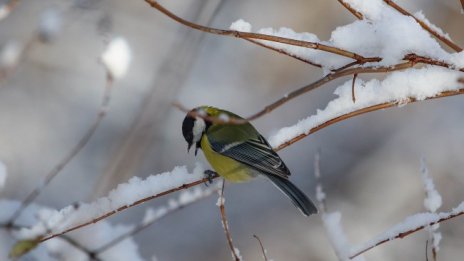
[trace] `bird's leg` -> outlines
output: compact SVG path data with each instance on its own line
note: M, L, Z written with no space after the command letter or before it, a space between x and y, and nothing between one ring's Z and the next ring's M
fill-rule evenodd
M213 178L218 175L217 172L210 170L205 170L204 173L205 177L207 180L207 182L205 182L206 187L207 186L213 182Z

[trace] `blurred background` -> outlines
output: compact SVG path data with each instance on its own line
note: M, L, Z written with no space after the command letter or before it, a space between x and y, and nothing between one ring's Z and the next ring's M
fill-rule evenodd
M205 162L203 155L188 154L180 131L184 114L170 104L176 100L189 107L207 104L224 108L246 117L287 93L322 77L321 70L239 39L209 35L181 26L150 7L143 1L105 0L41 1L21 0L7 18L0 21L0 47L14 41L26 47L18 66L0 82L0 159L7 166L9 174L5 188L0 192L1 198L22 200L78 141L96 118L105 83L105 71L98 59L111 37L123 36L132 49L132 62L127 77L115 82L109 113L88 144L38 198L37 203L58 209L77 201L89 201L104 195L118 184L134 176L142 177L169 170L178 165L193 167L196 161ZM443 199L443 212L464 200L464 174L463 97L455 96L371 113L336 124L304 139L279 153L292 171L292 179L301 189L314 198L313 158L317 150L321 149L322 183L328 195L327 204L329 211L341 210L343 226L352 245L364 242L411 214L423 211L424 192L420 177L420 158L425 156L431 174ZM246 260L261 260L261 251L253 234L258 234L273 260L336 260L319 216L303 217L283 195L264 179L257 179L251 183L226 186L226 208L234 242ZM240 17L251 23L254 29L285 26L300 32L313 32L326 41L336 27L352 22L355 18L336 1L264 1L185 0L160 2L182 18L226 29ZM160 260L230 260L230 255L214 196L172 215L134 237L147 261L154 255ZM267 137L324 107L334 96L333 89L348 79L341 79L298 98L253 123ZM464 46L463 18L458 0L396 1L412 13L422 9L431 22L447 31L457 44ZM368 252L365 256L368 260L425 260L426 232L420 232L403 240L396 240ZM463 260L464 219L456 219L442 225L443 238L439 254L439 260ZM113 216L109 222L131 224L140 221L147 206L162 206L169 198L162 198ZM61 19L59 32L45 42L36 40L41 17L56 12Z

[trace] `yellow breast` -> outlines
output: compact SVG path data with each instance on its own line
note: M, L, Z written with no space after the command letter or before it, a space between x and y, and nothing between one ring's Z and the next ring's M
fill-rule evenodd
M211 146L206 135L203 135L201 142L201 147L206 158L215 171L221 176L227 180L233 182L243 182L247 181L255 176L252 170L245 165L231 158L222 155L212 150Z

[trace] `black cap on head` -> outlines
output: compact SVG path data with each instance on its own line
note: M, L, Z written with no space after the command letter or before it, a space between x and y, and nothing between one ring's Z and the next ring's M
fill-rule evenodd
M182 131L184 138L188 144L188 150L189 150L193 143L193 129L195 120L196 119L189 114L191 113L187 113L187 114L183 121L182 127Z

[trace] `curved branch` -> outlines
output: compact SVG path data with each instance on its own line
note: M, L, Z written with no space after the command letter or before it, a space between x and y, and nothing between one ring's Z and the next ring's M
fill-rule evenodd
M149 5L179 23L194 29L212 34L235 37L245 39L250 39L263 40L282 43L297 46L319 50L335 54L353 59L362 63L376 61L379 57L367 57L345 50L332 46L325 45L320 43L304 41L281 37L263 34L230 30L220 29L204 26L186 20L174 14L160 4L155 0L145 0Z

